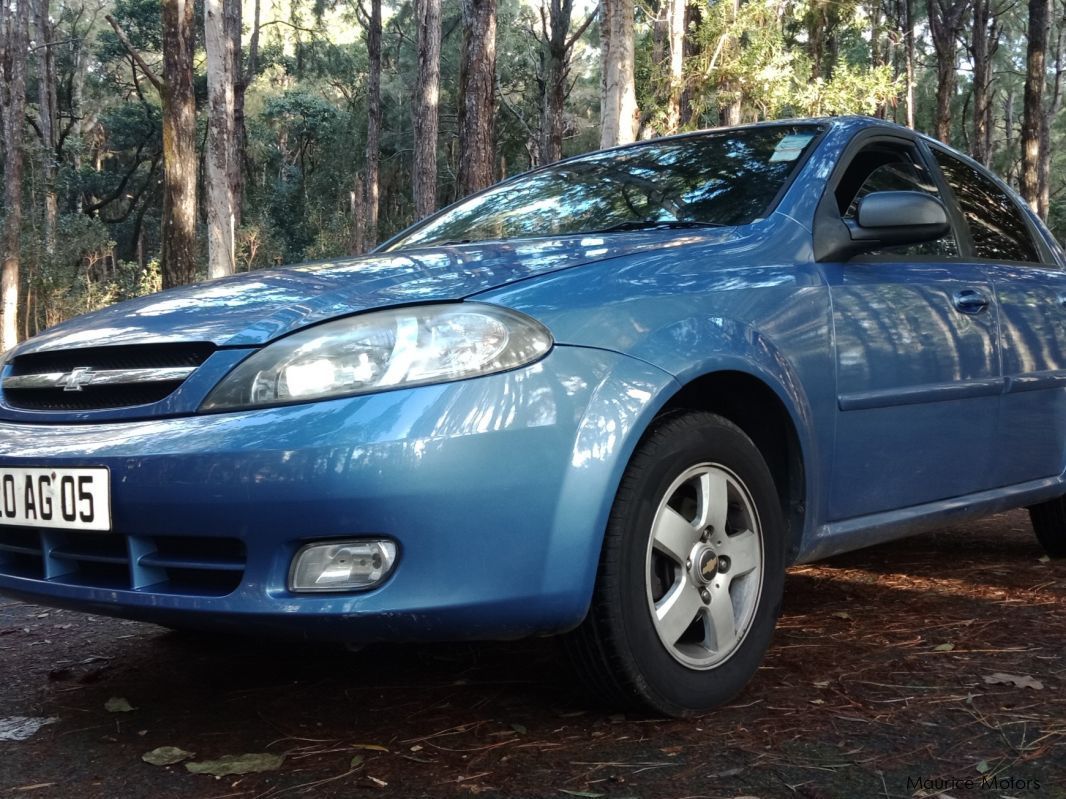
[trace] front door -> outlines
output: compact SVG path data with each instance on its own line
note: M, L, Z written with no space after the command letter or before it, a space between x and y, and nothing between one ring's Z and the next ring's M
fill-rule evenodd
M821 263L832 301L837 367L837 426L829 501L829 520L843 520L968 494L990 487L991 451L1003 381L1000 373L995 289L982 264L962 263L955 234L937 242L888 250L840 263ZM916 145L906 139L882 136L863 143L831 187L841 216L854 215L859 198L874 190L910 190L940 195Z

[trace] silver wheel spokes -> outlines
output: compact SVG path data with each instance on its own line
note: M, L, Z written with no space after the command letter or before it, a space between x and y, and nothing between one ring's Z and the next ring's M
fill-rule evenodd
M648 601L656 631L670 654L688 667L712 668L730 657L747 634L758 605L762 579L762 545L761 530L753 502L739 479L725 468L714 464L703 464L687 470L668 488L654 519L647 552L646 573Z

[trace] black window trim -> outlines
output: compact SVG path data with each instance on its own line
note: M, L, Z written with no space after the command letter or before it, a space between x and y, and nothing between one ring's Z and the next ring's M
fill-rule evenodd
M939 142L922 137L917 137L918 144L927 152L930 164L944 198L953 210L965 241L965 248L960 238L960 252L965 253L965 259L976 263L989 264L1001 264L1037 268L1063 270L1065 265L1059 262L1036 227L1027 209L1021 207L1009 186L994 173L972 159L945 146ZM972 235L964 213L936 158L935 150L974 169L989 180L1002 191L1021 218L1038 257L1038 261L998 259L981 257L975 254Z

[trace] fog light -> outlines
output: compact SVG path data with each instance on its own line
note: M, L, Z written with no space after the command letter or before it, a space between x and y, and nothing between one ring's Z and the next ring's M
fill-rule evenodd
M377 539L365 540L330 542L309 544L301 548L294 559L290 573L290 591L297 592L347 591L370 588L382 582L391 571L396 559L396 544L390 541Z

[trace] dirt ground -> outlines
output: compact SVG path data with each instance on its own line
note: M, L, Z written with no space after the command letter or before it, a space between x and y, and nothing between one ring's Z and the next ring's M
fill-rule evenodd
M752 685L733 705L693 721L668 721L622 715L590 705L574 687L554 640L537 640L505 645L381 647L350 653L332 648L190 637L147 625L56 611L0 598L0 718L18 716L56 718L25 741L0 742L0 797L382 797L593 797L662 799L802 797L808 799L923 797L1066 798L1066 564L1043 561L1023 511L790 570L776 642ZM220 777L190 773L184 764L150 766L141 755L165 745L195 753L195 763L248 752L285 756L273 771Z

